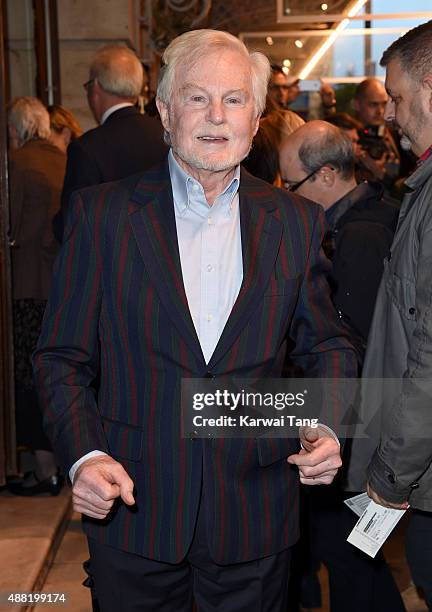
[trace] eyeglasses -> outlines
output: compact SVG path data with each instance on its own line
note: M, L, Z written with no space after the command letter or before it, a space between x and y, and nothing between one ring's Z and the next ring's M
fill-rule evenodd
M87 92L90 86L94 83L96 79L95 78L91 78L93 79L90 79L83 84L83 87L85 90Z
M291 192L295 192L297 190L305 183L317 173L322 167L322 166L316 169L301 180L297 182L290 182L286 180L283 181L285 189Z

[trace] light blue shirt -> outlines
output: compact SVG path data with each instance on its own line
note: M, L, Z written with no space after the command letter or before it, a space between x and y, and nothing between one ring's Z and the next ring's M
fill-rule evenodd
M215 200L212 206L208 205L202 185L185 172L176 161L170 151L168 161L173 194L176 225L182 272L184 285L190 311L205 360L208 363L221 335L240 290L243 278L243 267L238 189L240 178L240 165L236 168L234 177L226 188ZM69 472L70 479L73 484L75 472L82 463L94 456L106 454L98 449L86 454L73 464Z
M168 159L174 202L174 208L181 265L185 290L191 315L206 363L209 362L227 321L240 289L243 278L243 268L238 190L240 177L240 166L236 168L234 177L225 189L215 200L211 207L207 202L203 188L200 183L185 172L176 161L170 151Z

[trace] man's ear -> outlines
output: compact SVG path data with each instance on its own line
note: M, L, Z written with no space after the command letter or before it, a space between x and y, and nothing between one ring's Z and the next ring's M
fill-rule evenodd
M432 114L432 74L428 74L423 78L422 83L423 87L425 88L428 93L429 99L429 110Z
M162 124L166 132L170 133L170 129L169 114L168 105L159 98L156 98L156 105L158 109L161 119Z
M254 128L253 136L255 136L258 130L260 125L260 121L261 115L260 115L258 116L257 116L255 121L256 121Z
M326 188L332 188L334 185L336 178L336 171L334 170L329 166L323 166L319 171L318 175L324 184Z

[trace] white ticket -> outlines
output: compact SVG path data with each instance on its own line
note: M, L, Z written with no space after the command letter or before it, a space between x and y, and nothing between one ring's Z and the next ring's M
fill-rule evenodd
M361 550L370 556L374 558L381 547L405 512L405 510L390 509L377 504L372 499L348 537L347 541Z
M347 498L344 502L357 516L361 517L361 516L368 506L371 500L366 492L364 492L353 497Z

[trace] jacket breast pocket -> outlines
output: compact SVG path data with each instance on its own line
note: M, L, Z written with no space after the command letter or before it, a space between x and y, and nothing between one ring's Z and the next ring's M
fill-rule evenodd
M110 453L114 458L121 458L137 462L141 460L143 449L143 431L137 427L104 418L102 420L103 427L107 440Z
M390 299L406 320L416 320L416 293L415 282L409 279L389 270L386 281L386 290Z
M271 465L284 459L285 460L292 454L297 453L299 449L299 441L295 438L288 438L284 439L278 438L262 438L256 440L259 464L263 467Z
M301 282L302 278L299 276L295 277L289 278L276 278L272 277L264 293L264 297L296 295L299 289Z

